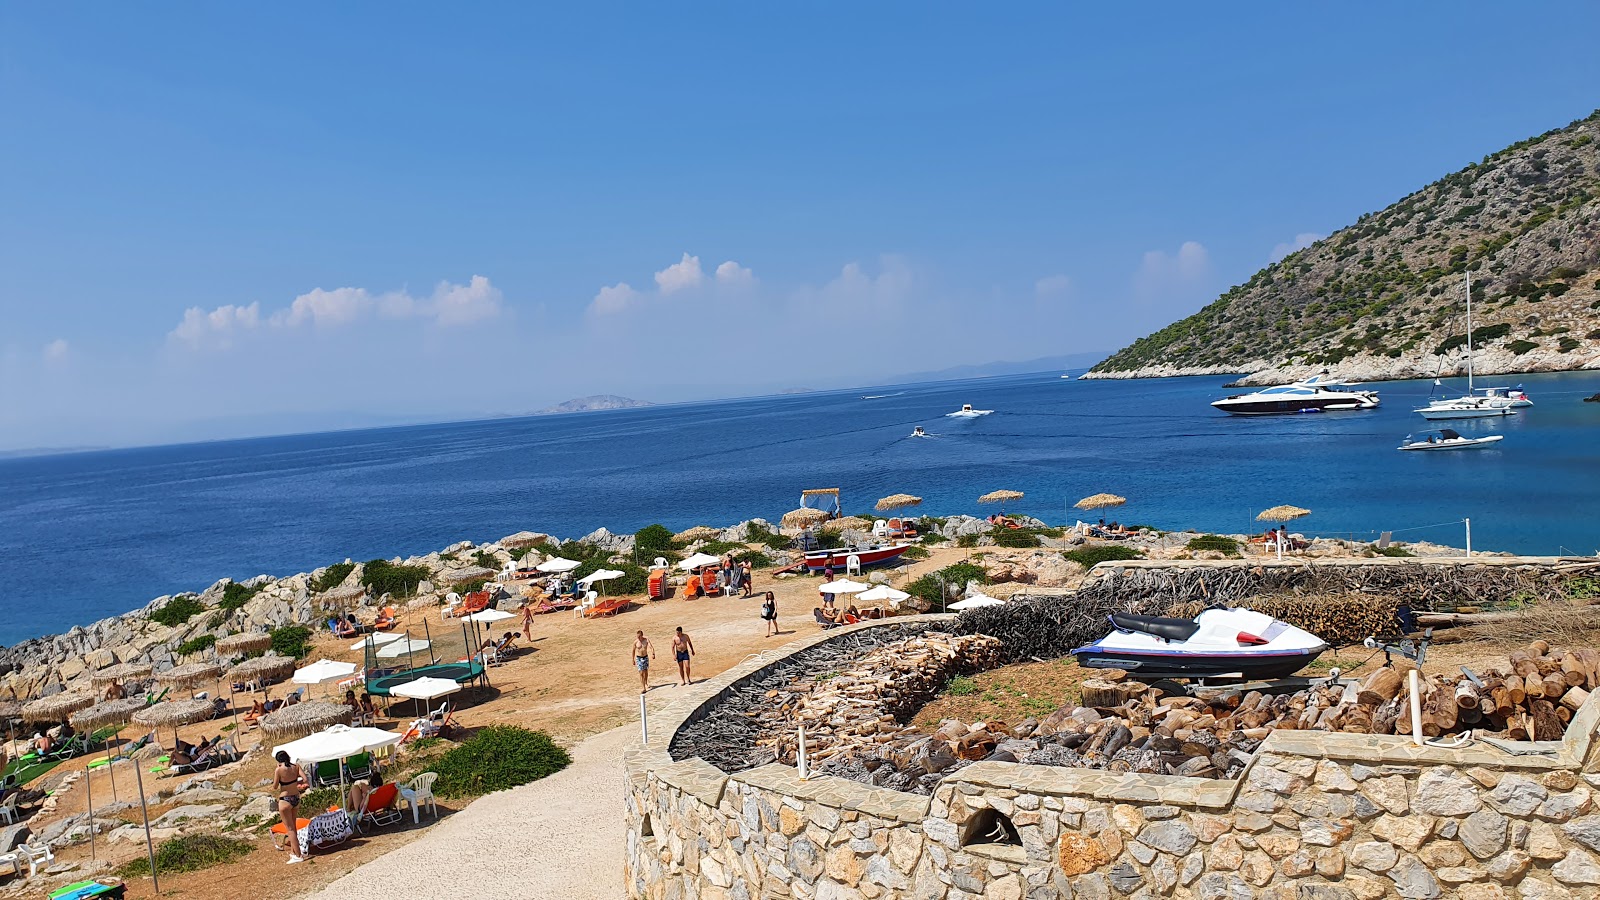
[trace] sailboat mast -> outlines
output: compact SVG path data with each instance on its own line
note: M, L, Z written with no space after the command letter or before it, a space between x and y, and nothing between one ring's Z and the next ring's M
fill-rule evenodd
M1471 395L1473 391L1473 362L1472 325L1471 288L1470 271L1466 275L1466 336L1468 388L1468 394Z

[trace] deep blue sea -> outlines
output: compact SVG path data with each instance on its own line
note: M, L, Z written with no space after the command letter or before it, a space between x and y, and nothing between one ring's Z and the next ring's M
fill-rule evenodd
M917 493L930 513L987 514L975 498L1000 487L1027 493L1007 509L1056 523L1077 518L1067 506L1091 492L1112 491L1130 500L1112 514L1126 522L1237 532L1256 530L1255 512L1285 502L1314 510L1292 528L1307 533L1425 539L1461 545L1463 518L1471 517L1475 547L1532 553L1595 553L1600 542L1600 405L1579 402L1600 390L1600 372L1519 377L1537 405L1510 418L1455 423L1462 433L1504 433L1493 449L1405 454L1394 449L1404 435L1429 427L1411 411L1432 389L1427 381L1379 383L1384 405L1377 411L1259 418L1226 417L1206 404L1229 393L1222 377L1106 382L1071 381L1047 374L544 417L381 429L0 460L0 644L61 630L138 607L163 594L202 589L222 576L285 575L342 560L423 553L463 539L485 542L526 528L574 538L602 525L622 533L656 521L675 528L778 516L796 506L803 488L841 487L846 512L863 512L889 492ZM964 402L996 412L973 421L943 417ZM908 437L920 424L932 437Z

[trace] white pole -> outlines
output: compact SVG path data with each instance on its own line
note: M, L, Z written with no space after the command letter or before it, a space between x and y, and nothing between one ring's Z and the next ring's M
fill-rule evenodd
M91 856L92 861L96 860L94 805L92 794L92 777L94 772L90 769L85 769L84 776L87 796L89 837ZM91 737L94 732L90 730Z
M1472 555L1472 548L1471 529L1470 518L1465 518L1464 522L1466 534L1466 555L1469 559Z
M798 775L801 780L806 780L809 776L804 726L800 725L798 728L798 742L797 763Z
M648 717L645 697L642 692L639 697L641 725L641 745L648 747Z
M1422 731L1421 703L1420 694L1420 681L1418 671L1414 668L1408 671L1408 682L1412 728L1412 735L1414 742L1417 746L1422 746L1425 740Z
M159 895L159 880L148 816L148 810L147 801L142 789L142 763L138 760L134 760L135 764L136 783L140 798L141 811L147 846L147 851L154 891Z

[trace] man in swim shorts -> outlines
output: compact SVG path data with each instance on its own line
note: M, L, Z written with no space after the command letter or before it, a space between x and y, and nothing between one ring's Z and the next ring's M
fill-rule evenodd
M633 660L640 679L641 689L640 693L645 694L649 688L649 663L656 655L651 643L642 630L638 630L633 648Z

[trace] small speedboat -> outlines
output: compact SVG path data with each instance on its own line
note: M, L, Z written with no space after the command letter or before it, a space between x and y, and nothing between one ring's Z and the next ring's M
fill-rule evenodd
M1328 645L1315 635L1264 614L1247 609L1214 608L1203 611L1194 619L1118 614L1109 615L1112 631L1098 641L1071 651L1084 668L1119 668L1141 681L1167 678L1256 680L1286 677L1306 666L1328 649Z
M1438 431L1425 433L1421 438L1414 439L1408 434L1405 441L1397 448L1404 451L1425 451L1466 449L1486 446L1502 440L1504 436L1498 434L1472 438L1465 437L1454 430L1446 428Z
M821 572L831 567L841 570L846 569L853 555L862 568L895 562L910 547L910 543L897 542L850 546L845 548L812 550L804 553L804 566L812 572Z
M1533 402L1519 384L1516 388L1495 387L1478 389L1486 398L1507 400L1509 408L1525 408L1534 406Z
M947 417L968 418L975 418L991 414L994 410L984 410L974 409L971 404L964 404L960 410L946 414Z
M910 437L925 437L929 436L921 426L916 426L913 431Z

